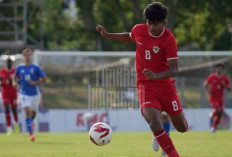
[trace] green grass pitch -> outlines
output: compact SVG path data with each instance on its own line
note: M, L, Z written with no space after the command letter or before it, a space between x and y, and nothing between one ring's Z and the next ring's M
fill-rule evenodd
M0 157L161 157L161 151L157 152L154 152L151 145L152 141L152 136L151 132L113 132L113 136L112 140L108 145L104 146L97 146L92 143L89 139L88 133L84 132L78 132L74 133L40 133L36 134L36 142L29 142L29 134L14 134L8 138L5 134L0 134ZM171 137L181 157L232 157L232 131L219 131L212 135L209 131L192 131L183 134L173 131L171 133Z

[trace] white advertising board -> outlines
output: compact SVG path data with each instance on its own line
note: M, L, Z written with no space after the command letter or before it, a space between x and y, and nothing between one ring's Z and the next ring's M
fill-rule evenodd
M148 125L143 118L139 109L128 109L106 110L89 110L85 109L81 110L75 109L51 109L49 110L40 110L38 118L38 123L39 131L48 132L46 131L53 132L70 132L87 131L91 125L97 122L104 122L109 123L113 130L118 131L148 131L150 130ZM185 109L184 111L188 121L191 130L210 130L209 123L209 115L212 109ZM22 132L26 132L25 117L24 113L21 110L19 113L19 121L21 128ZM0 111L0 132L5 132L5 120L4 113ZM224 126L230 126L229 130L232 130L230 118L226 118L222 120ZM232 115L232 109L227 109L226 112L231 118Z

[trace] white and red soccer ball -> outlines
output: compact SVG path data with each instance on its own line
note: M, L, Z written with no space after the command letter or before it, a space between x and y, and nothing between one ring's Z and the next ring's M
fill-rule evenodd
M102 122L97 122L99 123L95 123L90 129L89 132L90 140L95 144L99 146L102 146L107 144L111 141L112 137L112 131L111 127L107 124Z

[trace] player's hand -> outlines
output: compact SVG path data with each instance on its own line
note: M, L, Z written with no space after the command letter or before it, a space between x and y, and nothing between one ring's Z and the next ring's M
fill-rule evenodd
M16 88L17 88L18 85L17 82L13 81L12 84L13 87Z
M211 94L213 93L211 89L209 88L208 87L207 91L210 95Z
M145 77L151 79L158 79L158 78L157 74L153 73L152 71L148 69L144 69L142 73L144 73Z
M32 86L37 84L36 83L36 82L31 80L27 82L29 83L28 84Z
M101 32L100 33L103 37L107 37L106 36L108 32L105 30L104 26L100 25L97 24L96 28L97 32Z
M227 86L225 81L222 81L221 83L223 87L226 87Z

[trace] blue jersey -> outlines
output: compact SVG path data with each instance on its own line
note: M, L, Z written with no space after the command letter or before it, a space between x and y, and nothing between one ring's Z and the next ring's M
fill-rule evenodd
M28 66L24 65L26 64L20 64L22 65L18 65L16 68L15 76L18 77L19 77L20 89L20 93L27 95L34 96L32 95L37 95L39 93L38 86L34 85L31 85L27 82L31 80L33 81L37 81L41 78L45 77L45 73L43 71L38 65L32 64Z

